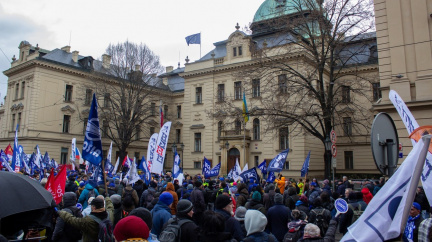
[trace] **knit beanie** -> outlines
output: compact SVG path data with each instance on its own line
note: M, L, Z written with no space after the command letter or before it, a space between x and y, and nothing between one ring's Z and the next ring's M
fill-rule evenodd
M283 204L283 196L281 194L277 193L276 193L274 197L274 200L275 204Z
M112 202L115 206L115 204L120 204L121 202L121 196L117 194L112 194L114 195L110 196L110 198Z
M140 218L145 222L149 229L150 231L152 227L152 217L151 213L148 209L140 207L137 208L133 209L129 214L129 216L134 215L132 216L136 216Z
M193 185L191 184L190 183L187 187L188 190L192 190L193 189Z
M244 221L246 212L247 212L247 209L245 207L241 206L240 206L237 208L236 209L234 218L239 221Z
M123 241L128 239L135 238L147 239L149 236L149 229L145 222L141 219L139 217L133 216L127 216L119 221L116 225L114 230L113 233L117 241Z
M177 214L179 214L184 215L188 213L192 210L193 206L193 204L188 200L186 199L182 199L178 202L177 207Z
M199 181L195 181L194 185L196 185L194 186L198 188L201 187L202 183Z
M159 197L159 201L160 201L168 206L173 203L173 199L174 200L172 195L168 192L163 192Z
M252 196L252 200L259 201L261 201L261 195L258 191L254 191L253 195Z
M219 195L216 199L215 204L215 208L218 209L222 209L226 207L226 206L232 202L231 198L228 196L221 194L223 195Z

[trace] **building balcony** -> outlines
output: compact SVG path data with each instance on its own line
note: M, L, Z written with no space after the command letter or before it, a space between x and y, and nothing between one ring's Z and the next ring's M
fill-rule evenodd
M245 130L241 129L237 129L233 130L224 130L221 132L220 139L242 139L245 137L246 139L250 139L250 130L246 129Z

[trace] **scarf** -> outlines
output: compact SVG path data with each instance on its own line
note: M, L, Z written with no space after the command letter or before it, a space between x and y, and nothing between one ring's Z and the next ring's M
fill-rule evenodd
M412 240L414 235L414 231L416 227L415 226L415 220L417 220L420 216L420 214L416 215L418 216L412 217L410 216L408 219L407 224L405 229L404 234L407 239L411 239Z

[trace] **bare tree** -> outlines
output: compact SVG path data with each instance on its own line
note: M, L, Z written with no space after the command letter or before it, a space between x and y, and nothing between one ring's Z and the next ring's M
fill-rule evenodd
M162 73L163 69L157 56L144 44L137 44L127 41L123 43L110 44L106 50L107 56L102 57L111 60L109 65L106 60L101 61L102 66L95 66L92 80L88 85L97 93L99 108L99 114L101 133L103 137L108 138L116 145L119 150L119 154L121 159L125 158L128 147L134 142L141 140L143 136L149 137L151 134L147 133L150 125L156 126L156 122L153 119L157 112L156 108L159 104L165 90L163 85L156 75Z
M243 80L243 88L249 101L249 115L261 117L265 122L265 131L276 131L289 125L290 131L294 135L305 132L316 137L324 144L329 133L336 127L342 127L346 135L357 134L368 135L372 114L370 110L371 106L373 85L378 82L376 40L373 32L374 28L373 3L369 0L327 0L322 2L314 0L289 0L288 13L284 10L286 1L277 1L282 5L274 11L280 11L279 17L252 23L250 27L253 33L250 39L250 49L252 53L252 62L233 75L234 79ZM240 118L242 111L226 97L224 102L218 102L212 113L218 119L231 119ZM325 178L330 176L330 160L327 152L325 156Z

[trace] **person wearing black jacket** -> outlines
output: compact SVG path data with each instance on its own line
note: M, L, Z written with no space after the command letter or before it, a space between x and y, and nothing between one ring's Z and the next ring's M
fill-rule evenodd
M66 241L71 242L80 240L82 236L79 229L74 228L71 224L66 224L62 218L58 217L52 237L52 241ZM63 196L63 205L64 209L61 211L65 211L77 217L82 217L80 209L76 207L77 201L77 195L73 192L66 192Z
M180 228L181 232L180 242L184 242L197 241L199 232L199 227L192 221L192 217L194 213L193 210L193 205L190 201L186 199L183 199L178 202L177 207L177 219L172 219L173 223L177 223L182 222L182 224ZM168 221L168 222L165 226L169 224L172 221Z
M215 205L215 212L223 216L225 220L225 232L228 232L233 235L234 239L238 241L242 241L244 238L240 223L233 216L232 218L233 212L233 204L231 198L231 197L221 194L216 198ZM203 221L205 221L205 217L203 217Z
M78 189L78 187L75 181L75 177L74 175L70 175L68 178L68 180L65 187L65 192L76 192Z
M423 218L426 219L430 217L430 205L424 191L423 186L422 188L421 186L417 188L415 199L414 201L421 205L421 213Z

